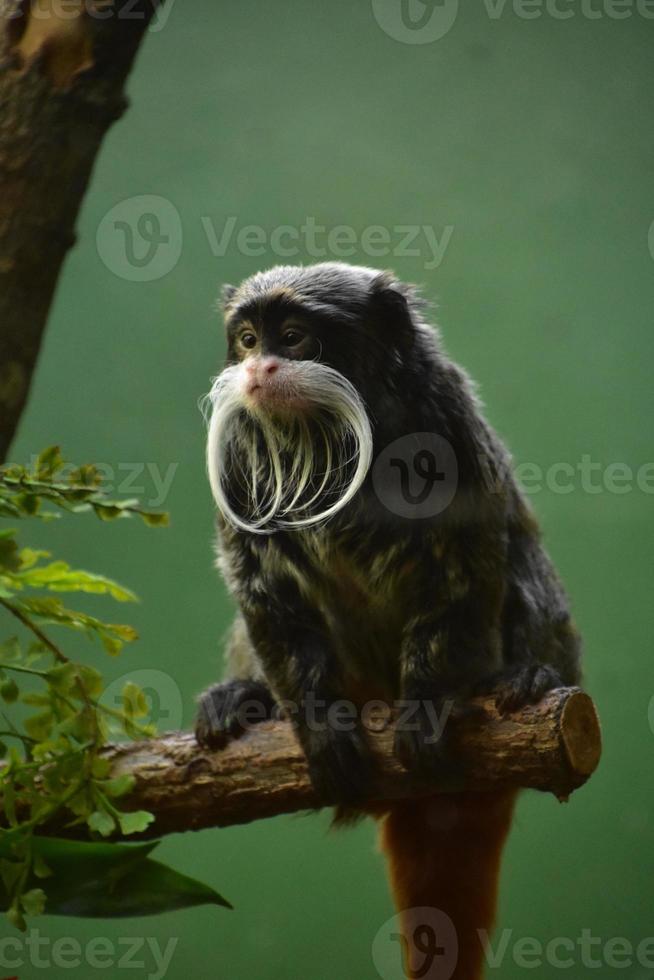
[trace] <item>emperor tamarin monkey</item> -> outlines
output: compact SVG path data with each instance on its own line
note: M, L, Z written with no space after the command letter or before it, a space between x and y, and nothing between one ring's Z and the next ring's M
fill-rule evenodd
M448 764L448 725L434 738L434 718L453 717L474 693L496 690L500 706L511 707L540 699L546 689L579 682L579 643L558 578L541 544L535 518L512 477L508 453L483 416L470 379L446 356L416 291L386 273L334 262L305 267L279 266L223 291L228 344L227 364L209 392L208 472L218 511L218 564L239 607L228 648L231 679L208 689L201 697L196 732L201 743L219 745L241 731L240 706L253 701L272 711L279 702L298 708L288 712L308 759L312 780L324 799L357 808L372 775L363 725L338 726L327 723L328 707L343 698L360 707L371 699L415 704L413 723L398 727L396 749L406 766L434 771ZM474 980L481 975L482 948L477 931L493 925L500 854L511 820L514 793L444 795L386 807L381 840L389 856L392 884L399 910L434 906L451 917L458 934L457 980ZM392 443L409 449L430 432L449 447L457 477L448 504L425 516L398 508L375 480L375 461ZM400 451L396 476L405 476L410 462ZM311 725L302 707L312 703Z

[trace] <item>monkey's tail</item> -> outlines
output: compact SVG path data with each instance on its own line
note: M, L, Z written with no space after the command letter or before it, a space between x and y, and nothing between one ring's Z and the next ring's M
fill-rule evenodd
M501 854L510 827L516 796L514 790L504 792L443 794L425 799L403 801L392 806L381 826L381 844L389 863L391 889L402 921L401 939L406 975L412 980L442 978L453 980L478 980L483 976L484 942L494 925Z

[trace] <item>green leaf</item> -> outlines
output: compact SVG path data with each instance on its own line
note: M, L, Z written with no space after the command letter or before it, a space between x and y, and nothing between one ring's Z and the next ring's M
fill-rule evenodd
M101 673L93 667L82 664L77 664L77 674L79 679L78 688L81 682L83 694L87 697L93 699L99 698L104 689L104 681Z
M31 516L35 516L39 510L41 501L39 496L35 494L26 492L14 497L14 501L20 508L24 515Z
M142 832L154 821L154 816L150 812L142 811L125 812L118 814L118 819L120 824L121 832L125 835Z
M21 700L24 704L36 707L43 707L51 705L51 697L46 694L40 694L36 692L27 692L21 696Z
M10 664L20 660L21 658L21 648L17 637L13 636L4 642L0 644L0 664Z
M63 466L64 462L59 446L55 445L47 448L41 452L36 461L35 472L39 479L45 480L53 476Z
M22 932L26 931L26 923L24 917L18 908L12 905L7 911L7 917L10 923Z
M36 853L34 856L32 868L35 876L40 879L44 879L52 876L53 872L40 853Z
M159 914L166 911L207 904L231 908L230 904L213 889L152 860L149 856L157 842L130 845L99 842L90 843L37 837L32 840L32 852L41 856L53 873L47 885L47 914L108 918ZM6 833L0 840L0 856L10 854L10 842ZM0 910L8 909L9 901L6 892L0 888Z
M70 478L72 483L86 486L91 488L95 488L101 484L101 477L96 466L89 464L84 464L72 472Z
M130 792L134 787L136 782L135 778L132 774L126 773L111 779L103 780L102 785L102 791L108 796L112 798L119 798ZM139 829L145 829L144 827Z
M8 679L0 683L0 697L7 703L13 703L19 698L19 687L13 679Z
M59 730L62 734L70 736L80 743L92 742L95 736L97 728L97 717L93 708L84 707L79 711L72 715L60 724Z
M138 637L136 630L129 625L107 623L81 612L67 609L60 600L50 597L31 597L27 598L14 599L12 605L25 615L39 618L42 622L66 626L73 629L97 635L108 652L113 655L119 652L125 642L131 642Z
M104 688L103 678L99 671L92 667L74 662L64 663L51 668L46 672L45 676L49 683L58 693L79 699L100 697Z
M12 571L18 571L21 566L19 555L18 545L14 537L15 531L12 530L8 533L4 533L0 538L0 567Z
M20 562L20 570L23 571L32 567L42 558L46 558L50 557L50 552L43 550L36 550L28 548L24 548L19 552Z
M78 679L78 665L72 662L57 665L46 672L46 678L48 682L54 690L61 694L66 694L70 693L72 688L77 685Z
M111 521L126 516L125 511L119 507L114 505L107 505L99 502L93 501L92 504L93 509L97 516L103 521Z
M105 811L94 811L87 819L87 823L90 829L97 832L102 836L107 837L115 830L115 821L113 817Z
M122 694L123 711L128 718L146 717L149 713L149 707L147 699L144 693L140 687L131 681L123 685Z
M139 511L141 518L146 525L152 527L165 526L169 526L170 520L168 513L164 512L155 512Z
M56 561L44 566L30 567L11 577L20 585L35 588L45 588L52 591L67 592L78 591L99 594L108 594L118 601L137 601L135 594L109 578L82 570L74 570L65 561ZM38 553L33 552L27 555L27 561L31 561L33 555Z
M21 903L25 912L29 915L36 915L41 914L44 910L46 899L45 892L40 888L34 888L21 894Z
M111 769L111 764L109 760L102 757L97 756L93 758L91 769L93 777L98 780L103 779L108 776Z
M25 720L24 725L25 729L29 736L38 741L44 740L48 738L52 730L55 720L54 713L50 710L46 710L30 717Z
M13 499L10 499L6 496L0 494L0 516L7 517L22 517L20 509L16 504Z

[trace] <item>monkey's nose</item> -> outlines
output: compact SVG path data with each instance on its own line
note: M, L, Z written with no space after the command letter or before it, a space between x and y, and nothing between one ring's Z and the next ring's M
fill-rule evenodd
M256 387L263 383L278 371L281 365L279 359L273 356L262 357L254 358L246 363L246 373L251 387Z

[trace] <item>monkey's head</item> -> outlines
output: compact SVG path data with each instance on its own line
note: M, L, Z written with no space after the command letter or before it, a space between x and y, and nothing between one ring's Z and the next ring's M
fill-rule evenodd
M237 287L224 287L223 296L228 348L226 366L215 380L208 397L211 412L207 448L209 478L216 503L227 521L244 529L266 533L281 527L305 527L323 522L345 507L361 488L373 458L373 428L384 414L401 411L399 373L410 357L421 325L415 293L388 273L337 263L325 263L307 267L279 266L253 276Z

